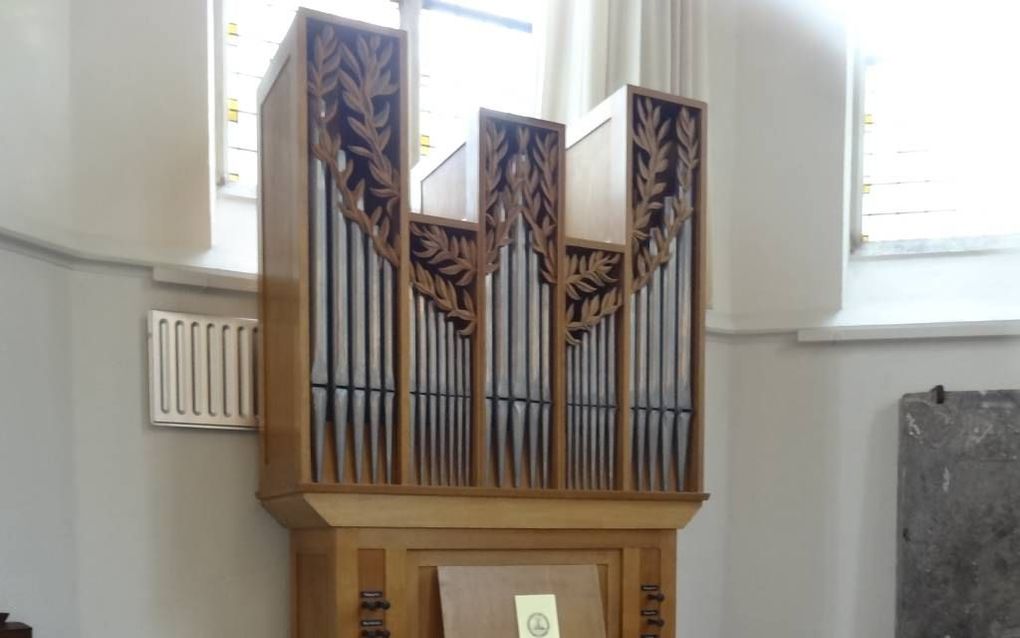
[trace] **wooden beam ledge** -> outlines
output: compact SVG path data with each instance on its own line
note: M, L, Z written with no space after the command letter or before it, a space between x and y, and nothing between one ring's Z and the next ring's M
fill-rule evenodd
M612 498L522 498L518 496L486 496L384 493L344 492L302 492L265 498L263 504L281 524L291 529L380 527L387 528L541 529L600 529L604 530L649 529L683 529L708 495L688 495L683 499L656 499L640 500Z

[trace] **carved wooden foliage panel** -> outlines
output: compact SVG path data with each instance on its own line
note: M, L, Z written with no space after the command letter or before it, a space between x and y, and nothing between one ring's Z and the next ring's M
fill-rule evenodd
M410 352L410 443L414 480L423 485L467 485L471 481L473 414L472 401L473 391L472 359L473 337L477 331L477 305L474 294L478 262L475 232L416 221L411 224L412 302Z
M562 470L563 488L612 489L624 482L642 490L683 490L694 404L694 341L696 226L700 221L701 110L664 98L631 93L629 207L626 246L602 249L584 242L563 246L560 184L561 129L535 121L483 111L478 139L480 215L476 226L421 217L404 221L402 152L405 55L400 35L306 18L310 227L311 467L316 482L452 484L545 489ZM616 449L630 447L625 478ZM405 405L407 433L399 416Z
M565 283L567 306L565 326L566 348L566 487L574 489L612 489L615 485L617 401L616 392L618 313L622 298L621 283L622 253L568 246Z
M694 212L701 200L697 187L700 168L699 113L694 109L668 101L634 94L631 139L634 171L631 188L632 224L629 238L632 274L630 296L630 385L629 389L633 480L638 489L683 490L687 462L691 417L696 407L692 402L692 350L694 239Z
M549 486L553 419L552 396L553 303L558 267L557 227L559 223L558 162L562 141L557 131L491 115L482 116L480 141L482 210L485 240L483 260L486 319L483 329L486 351L484 446L486 456L484 484L536 488Z
M402 109L400 93L405 74L404 54L400 38L308 18L307 37L310 228L312 387L312 464L314 481L388 483L394 481L398 428L395 369L399 354L396 326L398 270L400 266L401 164Z

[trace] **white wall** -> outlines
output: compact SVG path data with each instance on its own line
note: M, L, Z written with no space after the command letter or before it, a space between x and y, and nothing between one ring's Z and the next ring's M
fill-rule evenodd
M117 249L117 242L140 242L155 247L202 249L208 247L210 203L207 0L73 0L70 15L71 136L73 155L72 185L75 196L75 231L85 239Z
M5 0L0 15L0 55L4 61L0 100L6 110L0 121L0 164L5 178L5 200L0 208L0 230L82 252L145 261L183 261L210 248L210 200L207 0L182 0L171 3L144 0Z
M840 305L844 233L842 204L846 67L845 28L826 0L723 0L713 13L716 20L730 23L731 77L709 77L711 100L730 102L717 113L710 102L715 129L725 129L735 138L730 171L711 177L729 191L729 207L712 214L726 216L730 237L725 249L730 259L731 314L744 320L835 311ZM716 83L732 87L720 95L715 89Z
M1020 318L1020 259L1020 251L1008 252L970 253L892 257L858 258L852 259L845 281L844 308L839 314L839 324L880 324L901 323L1014 321Z
M69 275L65 268L0 249L0 440L0 608L15 611L17 615L39 621L39 636L77 636L77 579L74 566L76 551L75 524L75 475L69 387L70 312Z
M1020 268L1020 252L882 257L848 256L849 218L847 171L849 96L848 46L855 3L844 0L714 0L709 4L708 97L710 109L709 153L714 303L709 322L719 330L736 332L787 331L813 327L1020 320L1015 279L1001 277Z
M0 577L0 605L37 628L37 635L75 638L204 636L278 638L286 634L288 615L288 546L286 532L263 510L254 495L257 485L257 439L253 434L157 428L148 424L144 314L151 308L246 316L255 315L255 297L154 285L147 270L71 263L5 242L0 245L0 335Z
M734 373L728 391L738 398L731 411L729 462L730 486L723 636L728 638L857 637L890 638L894 636L898 398L905 393L923 391L942 383L949 391L1015 388L1020 380L1020 338L996 338L826 345L796 343L790 335L736 338L732 344Z
M714 460L722 465L725 480L707 487L725 494L722 619L719 631L686 634L727 638L850 637L892 638L894 632L898 398L942 383L950 390L1015 388L1020 381L1020 339L1004 338L805 344L795 341L795 330L814 326L1020 320L1019 266L1016 254L939 256L845 260L847 234L843 184L846 105L846 29L839 2L826 0L712 0L710 18L710 142L713 226L719 232L711 249L725 253L724 282L715 285L714 322L741 335L718 339L729 349L729 376L709 388L729 400L727 450ZM687 612L709 618L716 608L695 606Z
M710 0L708 25L709 163L713 320L735 331L784 330L784 335L710 337L708 347L707 485L713 496L680 538L680 635L700 638L893 636L897 399L941 382L951 390L1017 387L1020 344L1016 339L943 340L829 345L797 344L792 330L830 323L1017 319L1015 257L844 261L846 230L843 177L846 72L845 29L835 0ZM143 269L99 267L44 254L2 241L0 259L0 606L37 625L40 636L283 636L287 615L286 535L254 501L256 440L250 435L157 429L147 425L142 317L148 308L253 315L254 298L155 285ZM0 171L4 176L0 229L84 251L107 252L154 261L201 251L209 244L204 0L168 4L150 0L6 0L0 13L0 56L3 65Z
M62 236L67 233L69 222L66 206L70 193L69 177L71 164L69 51L70 47L70 0L7 0L0 11L0 64L4 80L0 85L0 100L5 115L0 119L0 170L4 176L4 198L0 206L0 227L23 232L34 228L50 237Z
M729 338L709 336L706 345L706 402L705 483L711 496L688 526L679 535L678 557L677 634L684 638L720 638L726 607L725 590L726 534L730 513L729 496L730 489L729 453L732 400L728 390L730 378L733 372L733 349Z

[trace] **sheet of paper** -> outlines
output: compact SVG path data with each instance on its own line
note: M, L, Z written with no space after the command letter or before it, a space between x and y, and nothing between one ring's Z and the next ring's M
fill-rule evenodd
M560 638L555 594L541 594L539 595L516 595L515 600L519 638Z

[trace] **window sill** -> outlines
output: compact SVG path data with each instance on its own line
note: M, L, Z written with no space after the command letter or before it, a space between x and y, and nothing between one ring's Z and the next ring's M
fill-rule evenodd
M234 183L227 183L217 187L217 200L229 199L243 201L248 201L254 203L257 199L257 189L253 186L247 186Z
M855 248L850 256L855 259L890 257L929 256L944 254L977 253L985 253L1020 250L1020 235L1007 235L1005 236L983 236L969 237L865 242Z
M0 246L10 244L53 258L63 264L91 263L151 269L154 281L246 293L257 293L258 271L258 239L256 199L234 192L218 191L211 228L212 245L204 249L179 249L171 246L130 244L88 237L63 228L42 225L36 219L13 217L0 225Z
M158 282L212 289L251 293L257 292L258 282L258 224L257 206L254 189L232 185L218 186L213 210L211 234L212 245L208 250L175 263L158 264L153 266L153 279Z
M158 265L152 267L152 276L154 281L165 283L209 289L250 293L258 293L258 272L248 272L197 265Z
M948 253L907 254L894 258L852 258L846 266L842 307L829 327L838 330L851 326L865 334L870 333L881 336L888 326L923 327L918 333L922 338L1012 335L1016 321L1020 321L1020 279L1012 275L1020 271L1020 250L988 249Z
M797 341L804 343L828 343L862 341L878 341L928 339L956 339L963 338L1020 336L1020 320L1012 321L967 321L936 323L835 326L802 329L797 331Z
M841 308L730 315L709 311L708 330L716 334L736 334L795 333L800 341L820 342L993 337L1015 337L1020 334L1020 278L1013 275L1020 272L1020 250L1005 249L949 253L909 254L883 258L851 258L845 265Z

